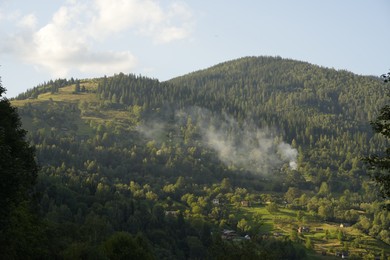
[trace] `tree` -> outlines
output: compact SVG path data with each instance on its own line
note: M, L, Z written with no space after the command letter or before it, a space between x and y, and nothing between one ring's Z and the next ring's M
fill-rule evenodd
M289 188L285 194L285 198L288 203L293 203L295 199L299 197L300 195L301 197L301 191L298 189L294 187L289 187Z
M221 182L221 187L222 191L227 192L229 192L231 190L232 186L230 180L228 178L224 178Z
M266 206L267 211L272 214L273 213L275 213L279 211L278 205L274 202L272 202Z
M325 230L325 238L327 241L330 237L330 233L329 230Z
M296 242L300 241L299 240L298 232L294 229L292 231L291 229L290 235L289 237L291 241Z
M327 196L329 193L329 188L327 183L326 182L322 182L320 188L318 192L318 195Z
M206 257L207 252L204 246L198 237L194 236L188 236L186 240L189 248L189 253L190 259L205 259Z
M80 83L78 80L75 85L74 92L75 93L79 93L81 90Z
M344 241L345 237L345 235L343 231L341 230L339 230L338 233L337 237L340 242L343 241Z
M375 154L364 158L364 161L375 171L372 173L372 177L378 185L381 193L383 196L389 198L390 196L390 147L388 147L382 155ZM371 122L371 126L375 132L384 136L388 141L390 138L390 105L386 105L381 108L379 114L375 120ZM390 72L381 76L386 84L390 81ZM387 95L390 96L390 94Z
M208 248L209 247L211 246L212 242L212 238L211 233L212 235L210 224L206 222L204 222L202 226L201 232L200 234L200 238L204 246Z
M246 232L248 232L251 228L251 227L247 221L243 218L239 221L238 220L237 227L238 229L245 233Z
M1 98L5 91L0 82L0 163L0 250L3 256L7 256L7 254L18 254L18 250L21 251L21 243L17 244L14 236L12 240L6 239L18 229L17 225L21 226L26 223L15 223L15 217L19 215L23 217L26 221L30 221L33 217L30 212L30 208L32 204L28 203L32 198L34 185L37 177L38 167L34 158L35 152L33 148L25 141L26 131L21 128L21 121L16 109L10 103L5 97ZM23 216L17 213L23 211ZM23 246L28 243L27 241ZM19 229L23 233L24 231Z
M107 240L103 245L103 250L106 256L110 259L154 259L154 257L150 250L148 243L142 236L138 236L134 238L129 233L123 232L116 232L109 238Z
M8 215L11 209L17 205L22 201L28 198L31 193L37 177L38 167L34 158L34 150L25 139L26 131L21 128L21 122L18 114L16 108L12 107L10 103L5 97L0 100L0 164L0 230L3 230ZM0 85L0 98L6 90Z
M319 206L318 210L318 214L322 219L327 220L331 219L333 216L333 208L331 204L329 203L323 203L323 204Z
M311 249L313 248L313 244L310 237L306 237L305 243L305 247L310 250Z

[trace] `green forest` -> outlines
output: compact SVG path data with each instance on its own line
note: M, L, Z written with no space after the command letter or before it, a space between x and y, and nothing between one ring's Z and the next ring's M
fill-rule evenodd
M162 82L139 75L119 73L113 76L90 79L53 79L22 93L10 101L20 117L26 140L34 151L37 167L29 194L10 204L7 220L1 224L0 250L5 259L340 259L390 259L390 215L388 209L389 199L381 195L381 188L370 176L373 172L362 159L370 154L382 154L388 147L388 139L373 132L370 124L378 115L380 108L388 103L388 86L380 77L356 75L350 72L321 67L304 62L276 57L244 57Z

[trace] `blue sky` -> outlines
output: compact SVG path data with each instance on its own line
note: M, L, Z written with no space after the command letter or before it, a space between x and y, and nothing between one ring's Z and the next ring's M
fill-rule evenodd
M390 71L390 55L388 50L390 42L390 0L329 0L325 1L313 0L267 0L213 0L209 1L189 0L185 1L157 0L36 0L32 1L12 0L0 0L0 31L2 38L0 45L0 74L3 86L7 88L7 97L12 97L43 82L61 77L87 78L113 75L120 72L140 74L158 79L162 81L200 69L206 68L221 62L245 56L278 56L305 61L322 66L345 70L364 75L378 75Z

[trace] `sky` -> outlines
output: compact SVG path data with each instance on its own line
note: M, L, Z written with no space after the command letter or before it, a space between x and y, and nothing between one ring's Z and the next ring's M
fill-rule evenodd
M175 0L38 0L31 1L19 0L0 0L0 76L8 98L14 97L27 90L52 79L73 77L79 79L110 76L120 72L138 74L163 81L230 60L246 56L277 56L304 61L325 67L347 70L360 75L380 75L390 70L390 33L390 0L294 0L212 0L208 1L190 0L183 1Z

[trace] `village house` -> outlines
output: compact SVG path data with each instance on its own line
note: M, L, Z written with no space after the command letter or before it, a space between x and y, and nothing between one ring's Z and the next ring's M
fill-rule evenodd
M179 215L179 211L165 211L165 216L170 216L177 217Z
M241 206L244 207L250 207L250 202L245 200L243 201L241 201Z
M340 228L350 227L350 224L348 223L341 223L340 226Z
M237 235L236 231L232 230L228 230L224 229L222 232L221 238L225 240L232 240L238 237L238 233Z
M310 232L310 228L305 226L302 226L298 228L298 233L306 233Z
M220 200L218 198L214 198L212 201L213 205L220 205Z

